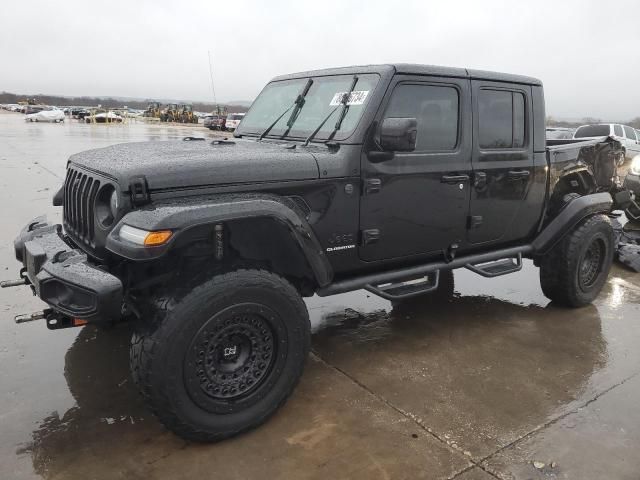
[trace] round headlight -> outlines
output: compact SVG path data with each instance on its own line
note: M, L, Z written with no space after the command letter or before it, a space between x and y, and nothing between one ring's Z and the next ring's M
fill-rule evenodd
M112 214L114 218L117 216L118 208L118 194L116 190L114 189L111 195L110 200L110 209Z
M95 201L95 215L98 222L102 227L107 228L111 226L115 219L117 211L117 193L113 185L107 184L100 189Z

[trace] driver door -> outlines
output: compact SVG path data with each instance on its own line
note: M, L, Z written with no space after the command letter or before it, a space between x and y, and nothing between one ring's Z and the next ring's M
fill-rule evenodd
M468 79L398 76L392 85L377 119L378 125L386 118L416 118L418 131L415 150L411 152L396 152L392 159L379 163L372 163L364 152L361 161L363 184L360 215L361 239L359 255L362 260L371 261L438 253L463 243L466 237L466 224L470 199L471 151L471 107L470 84Z

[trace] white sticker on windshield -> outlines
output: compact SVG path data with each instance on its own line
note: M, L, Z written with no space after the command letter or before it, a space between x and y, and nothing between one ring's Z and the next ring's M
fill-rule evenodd
M369 91L354 91L349 95L349 99L347 101L347 105L362 105L365 101ZM342 104L344 98L349 92L337 92L332 99L330 103L331 106L336 106Z

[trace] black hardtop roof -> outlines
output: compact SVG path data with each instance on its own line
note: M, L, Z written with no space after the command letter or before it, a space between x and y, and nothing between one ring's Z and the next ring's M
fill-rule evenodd
M389 73L440 76L449 77L479 79L500 82L518 83L532 85L542 85L541 81L535 78L526 76L495 72L462 68L415 64L407 64L399 63L397 64L389 64L354 66L333 68L316 70L294 73L275 77L272 81L277 81L314 76L323 76L362 73Z

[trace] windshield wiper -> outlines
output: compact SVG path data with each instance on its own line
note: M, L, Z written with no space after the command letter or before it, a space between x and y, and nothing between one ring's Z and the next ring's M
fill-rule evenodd
M289 131L291 127L292 123L297 117L305 102L305 98L309 90L313 83L313 79L309 78L302 91L297 97L293 104L288 108L259 136L258 140L262 140L270 131L284 116L288 112L292 109L293 110L287 122L287 128L283 135L280 136L280 138L284 138Z
M336 133L339 130L349 108L348 102L355 87L358 81L358 77L354 76L348 92L344 94L339 105L334 108L322 121L319 125L306 139L302 146L307 146L310 142L334 113L341 107L341 112L332 132L329 136L326 141L330 141Z
M290 128L289 123L294 114L297 115L304 104L304 99L313 83L313 81L310 77L302 91L297 97L293 104L286 109L282 114L277 117L275 121L268 126L258 137L258 141L262 140L272 129L291 109L295 107L294 111L287 124L289 127L286 132L287 134Z

